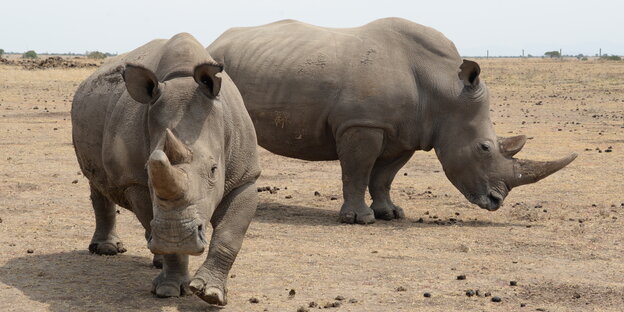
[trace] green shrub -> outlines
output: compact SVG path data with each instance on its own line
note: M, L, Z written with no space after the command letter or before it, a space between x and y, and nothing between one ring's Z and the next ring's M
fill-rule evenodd
M620 56L616 55L611 55L605 54L601 56L600 59L605 60L616 61L620 61L623 59Z
M586 61L589 59L587 57L583 57L582 56L581 61Z
M93 59L103 59L107 57L107 54L103 53L99 51L93 51L88 53L87 52L87 57Z
M34 59L38 58L38 56L36 52L32 50L25 52L22 56L22 58L30 59Z
M547 51L549 52L545 52L544 55L547 56L552 57L550 58L557 57L557 58L561 57L561 55L559 51Z

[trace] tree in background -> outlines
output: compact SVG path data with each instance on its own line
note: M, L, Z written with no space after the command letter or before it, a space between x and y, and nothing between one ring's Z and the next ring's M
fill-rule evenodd
M6 52L2 49L0 49L0 57L2 57L2 55Z
M29 59L34 59L38 58L38 56L36 52L32 50L30 50L26 52L22 55L22 58Z
M103 59L107 57L107 54L103 53L99 51L92 51L87 53L87 57L93 59Z
M557 57L557 58L561 57L561 55L559 51L547 51L549 52L545 52L544 55L547 56L552 57L550 58Z
M605 53L599 58L602 60L606 60L619 61L623 59L620 56L616 55L609 55Z

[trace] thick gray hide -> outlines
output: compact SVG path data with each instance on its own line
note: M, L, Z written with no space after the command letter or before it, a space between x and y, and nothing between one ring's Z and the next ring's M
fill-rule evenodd
M73 142L80 167L90 183L92 200L96 218L96 228L89 250L99 254L116 254L125 250L115 230L116 204L134 212L145 229L149 248L156 254L155 263L163 262L163 270L153 283L153 292L161 297L178 296L193 292L209 303L226 305L226 280L231 266L241 246L243 237L258 204L255 182L260 172L257 163L255 132L239 92L230 78L191 35L182 33L168 40L154 40L126 54L113 58L82 83L75 94L72 107ZM188 271L188 255L200 255L208 244L207 259L192 279ZM205 237L208 223L213 227L211 240Z
M344 203L339 214L342 222L372 223L375 218L390 219L403 217L403 210L392 203L389 192L394 176L417 150L435 150L450 181L472 202L485 209L496 210L512 187L536 181L560 169L574 159L574 154L555 162L520 161L511 157L524 145L525 137L497 138L490 121L488 90L479 78L480 68L475 62L462 60L452 42L433 29L398 18L385 18L357 28L340 29L319 27L291 20L286 20L262 26L229 29L206 49L216 60L222 62L241 92L256 129L259 145L279 155L309 160L341 160ZM365 205L364 194L367 187L373 199L372 207Z

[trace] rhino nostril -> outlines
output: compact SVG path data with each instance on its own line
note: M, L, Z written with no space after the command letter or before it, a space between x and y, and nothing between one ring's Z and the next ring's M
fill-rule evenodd
M502 202L502 198L498 195L493 193L489 193L488 196L488 198L494 207L498 208L501 204Z
M204 243L206 243L204 228L203 224L199 224L197 230L198 228L198 233L200 240Z

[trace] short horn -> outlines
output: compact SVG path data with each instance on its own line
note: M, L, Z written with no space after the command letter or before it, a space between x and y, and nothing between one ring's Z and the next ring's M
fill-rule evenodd
M512 187L518 186L526 184L534 183L558 171L566 166L570 163L577 157L577 153L572 153L571 155L555 161L535 161L519 159L514 159L514 176L509 184Z
M165 140L163 150L167 157L168 157L172 164L189 163L192 158L192 153L188 147L173 134L171 130L168 128L166 129Z
M166 154L161 150L155 150L150 156L148 163L148 174L154 191L157 197L162 199L169 200L177 199L183 196L184 193L187 188L187 177L185 172L173 166L170 162Z
M519 152L523 148L528 138L524 135L518 135L520 136L506 137L498 137L499 148L501 153L506 157L510 158Z

